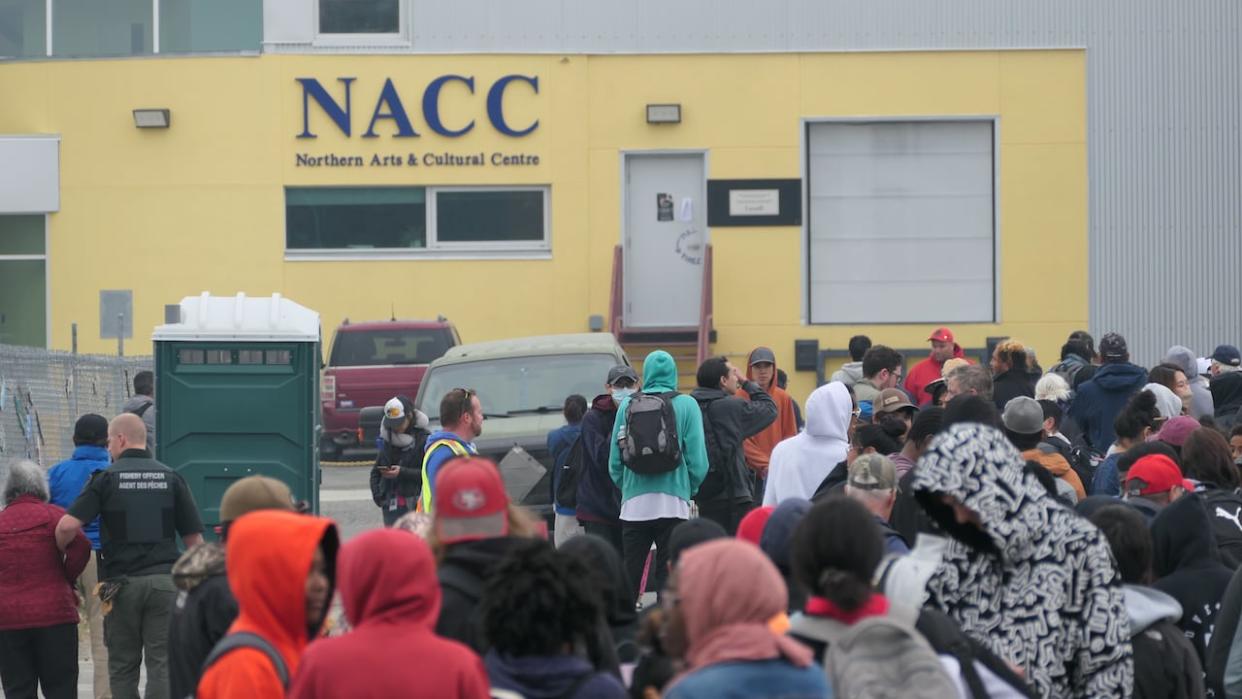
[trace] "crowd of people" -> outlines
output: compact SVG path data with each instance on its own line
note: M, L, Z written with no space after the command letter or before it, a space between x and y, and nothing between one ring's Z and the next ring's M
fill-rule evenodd
M146 400L112 419L84 414L75 425L73 457L47 471L28 461L9 466L0 513L0 676L7 697L76 696L79 607L91 631L96 697L136 697L144 662L148 697L524 697L529 699L779 697L1242 697L1242 354L1225 344L1205 358L1177 345L1153 368L1134 365L1122 336L1072 333L1046 373L1031 350L1013 338L998 344L985 367L968 359L947 327L932 332L930 354L908 369L901 353L862 336L850 339L851 360L799 405L786 391L771 348L757 347L739 368L727 357L711 357L698 366L694 391L680 393L675 359L658 349L636 370L619 365L603 376L600 396L567 396L564 425L548 435L553 513L548 523L510 502L498 469L473 447L484 428L484 397L460 387L442 397L436 431L405 395L387 402L370 485L384 526L342 543L332 521L309 514L281 481L255 475L230 484L219 505L217 541L203 542L202 516L183 478L153 458Z

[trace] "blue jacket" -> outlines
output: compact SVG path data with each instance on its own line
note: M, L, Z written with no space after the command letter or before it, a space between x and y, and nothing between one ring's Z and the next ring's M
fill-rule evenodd
M425 478L424 483L434 501L435 481L438 470L442 465L456 456L452 449L445 445L442 445L425 453ZM437 430L429 435L427 439L425 449L430 449L431 445L440 440L451 440L460 444L471 454L478 454L474 444L463 440L460 436L452 432L441 430Z
M492 687L516 692L526 699L627 699L628 694L619 680L611 674L598 672L586 659L573 655L513 657L499 653L493 649L485 655L484 662ZM566 694L576 686L572 694Z
M1121 496L1121 485L1117 463L1121 455L1119 452L1108 456L1100 465L1095 473L1091 487L1090 495L1102 495L1116 497Z
M112 461L106 447L94 446L77 446L70 459L56 465L49 470L48 475L50 502L66 510L76 500L93 473L107 469ZM83 531L91 543L92 549L99 550L100 546L99 529L99 518L97 517L83 527Z
M568 424L550 432L547 438L547 448L554 462L551 483L553 501L558 490L562 468L569 457L572 446L582 432L582 422L575 424ZM562 506L556 502L555 507L555 513L565 516L575 516L575 509Z
M609 462L610 440L616 419L617 411L611 395L603 394L594 399L581 424L584 453L583 471L577 493L577 516L579 520L609 524L618 524L620 512L620 491L609 475Z
M663 695L665 699L746 699L770 697L784 699L831 699L834 695L821 667L814 663L801 669L780 658L757 661L738 661L715 664L694 671L675 684Z
M1094 375L1092 379L1081 384L1070 409L1070 416L1081 427L1087 442L1097 453L1104 453L1115 440L1114 421L1132 395L1141 390L1148 382L1148 372L1144 368L1128 363L1113 363L1102 366Z

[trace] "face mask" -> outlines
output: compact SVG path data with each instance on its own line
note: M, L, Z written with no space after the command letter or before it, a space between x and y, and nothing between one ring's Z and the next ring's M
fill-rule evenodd
M390 432L389 439L390 443L399 448L405 448L413 444L414 439L414 435L404 433L398 434L391 434Z
M636 388L614 388L612 395L615 401L619 402L625 398L632 396L636 393Z

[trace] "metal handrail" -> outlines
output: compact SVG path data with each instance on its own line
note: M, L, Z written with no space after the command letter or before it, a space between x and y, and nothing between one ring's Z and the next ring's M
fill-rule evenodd
M622 324L623 284L622 280L623 268L623 253L622 246L618 244L614 249L610 295L610 330L614 336L620 337Z
M703 266L700 317L698 330L696 356L698 365L702 363L708 356L713 319L713 298L712 291L713 261L713 248L709 243L705 248Z

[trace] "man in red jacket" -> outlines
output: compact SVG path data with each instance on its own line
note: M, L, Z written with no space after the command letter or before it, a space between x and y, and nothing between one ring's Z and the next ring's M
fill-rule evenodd
M920 406L929 404L933 398L924 390L927 384L941 377L943 364L951 358L965 358L964 352L956 342L952 331L944 326L935 330L928 339L932 345L929 357L916 365L908 372L904 388Z

